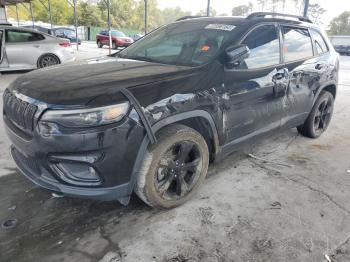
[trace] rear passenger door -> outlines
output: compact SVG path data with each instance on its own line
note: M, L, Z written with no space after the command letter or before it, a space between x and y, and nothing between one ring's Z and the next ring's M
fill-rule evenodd
M286 110L282 122L283 125L287 125L289 127L294 127L303 123L306 119L311 109L313 100L314 92L319 84L319 79L322 68L321 61L315 60L312 41L308 28L288 26L282 26L281 29L283 37L283 59L286 67L288 68L290 81L287 96L288 110Z
M316 87L320 86L332 80L333 80L334 73L336 69L336 63L333 62L333 59L329 51L329 48L322 34L318 31L314 29L310 29L309 32L310 31L312 39L314 46L315 66L316 72L318 75L318 83Z
M227 137L227 142L235 141L239 142L280 127L285 105L284 101L288 84L288 72L281 62L281 49L278 25L274 24L265 24L258 26L250 31L239 44L246 44L250 50L250 55L234 68L230 69L225 68L224 78L224 82L226 94L225 97L224 126Z

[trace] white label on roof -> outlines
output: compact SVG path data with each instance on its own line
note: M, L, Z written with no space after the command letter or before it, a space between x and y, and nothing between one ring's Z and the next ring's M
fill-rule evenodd
M231 31L237 26L225 24L209 24L204 28L207 29L211 29L222 30L227 31Z

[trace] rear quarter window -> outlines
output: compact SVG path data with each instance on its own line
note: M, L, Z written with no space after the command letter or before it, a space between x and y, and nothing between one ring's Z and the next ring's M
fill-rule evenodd
M282 27L284 42L283 50L285 62L290 62L309 58L313 56L313 50L311 38L307 29L299 28L286 27Z
M327 45L322 35L318 32L312 29L310 31L312 36L315 48L316 54L317 55L324 54L322 53L327 53L329 50Z

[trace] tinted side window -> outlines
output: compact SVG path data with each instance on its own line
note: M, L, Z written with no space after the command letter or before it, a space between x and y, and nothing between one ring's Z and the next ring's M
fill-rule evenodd
M280 47L279 38L275 26L271 25L264 25L266 26L261 26L255 29L251 32L247 36L242 43L248 46L250 50L250 54L239 67L241 69L253 69L277 65L280 63Z
M311 38L309 34L308 30L304 29L285 27L283 27L284 41L284 46L283 50L286 63L289 62L303 59L308 58L313 56L313 52Z
M61 29L59 29L55 31L55 36L62 36L63 34L63 30Z
M311 30L311 32L314 43L316 50L316 54L321 54L325 53L329 51L328 48L327 44L325 43L324 39L320 33L314 30Z
M7 30L6 33L6 42L11 43L25 42L38 41L45 39L43 35L36 33L21 31L11 30Z

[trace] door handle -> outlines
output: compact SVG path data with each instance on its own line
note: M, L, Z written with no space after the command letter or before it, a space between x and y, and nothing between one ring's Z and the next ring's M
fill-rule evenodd
M315 68L316 70L320 70L324 68L325 66L325 64L323 63L319 63L317 64L316 64Z
M285 76L285 74L283 73L276 73L273 77L274 80L282 80Z
M33 45L33 47L38 48L40 48L40 45Z
M274 83L273 92L275 97L282 97L286 95L288 87L289 77L289 73L288 69L285 68L281 71L276 73L272 78L272 79Z
M277 72L272 78L274 81L284 80L282 79L287 79L289 75L289 73L288 69L284 68L283 69Z

